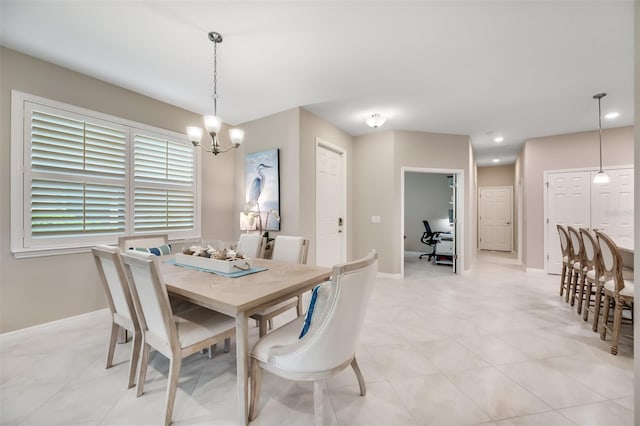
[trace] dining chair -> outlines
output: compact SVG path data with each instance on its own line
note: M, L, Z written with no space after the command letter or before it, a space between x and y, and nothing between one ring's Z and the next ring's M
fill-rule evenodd
M297 264L306 264L309 240L297 236L282 236L278 235L275 239L272 256L271 260L282 262ZM257 313L250 316L258 322L260 338L267 333L267 324L271 330L273 327L273 318L295 307L298 318L302 315L302 294L298 295L273 305Z
M240 235L238 242L238 249L244 252L245 257L250 258L262 258L263 254L265 238L259 233L254 233L250 234L244 233Z
M622 272L622 257L618 248L614 241L607 235L600 231L596 231L597 238L602 257L605 280L603 287L604 295L602 322L600 326L600 336L602 340L606 339L607 330L612 333L611 353L617 355L620 332L623 316L623 308L626 306L633 306L634 298L634 285L633 281L624 279ZM609 328L609 313L611 304L614 304L614 315L612 326ZM633 311L632 313L632 324L633 322Z
M570 305L573 307L580 292L580 288L584 283L587 270L586 269L584 258L584 248L582 240L577 229L571 226L567 226L567 230L571 241L572 263L570 285L571 290L570 301ZM581 312L581 300L576 307L579 315Z
M217 312L199 307L174 315L171 309L166 288L157 264L157 257L151 254L132 250L128 250L123 256L123 260L131 286L132 297L137 311L143 338L143 343L137 387L137 397L144 393L144 384L149 357L150 348L153 348L170 360L165 406L164 425L170 425L182 359L212 346L220 341L225 340L225 350L228 351L230 339L235 332L235 319Z
M560 296L562 297L564 292L566 291L565 301L568 301L569 296L572 267L572 262L573 256L571 247L571 243L568 232L565 226L558 224L556 226L559 234L562 256L562 266L560 284Z
M369 255L359 260L333 267L332 280L317 286L314 290L306 317L300 317L259 339L251 351L251 393L249 417L252 421L257 415L263 371L291 380L313 382L315 425L322 425L323 397L323 380L338 373L350 365L354 370L362 396L366 395L366 385L355 356L369 300L373 290L377 273L377 253L373 250Z
M132 333L132 345L130 359L128 388L135 386L135 379L142 342L142 334L132 298L119 247L99 245L91 249L93 255L111 314L112 324L107 354L106 369L112 368L117 338L121 329L125 329Z

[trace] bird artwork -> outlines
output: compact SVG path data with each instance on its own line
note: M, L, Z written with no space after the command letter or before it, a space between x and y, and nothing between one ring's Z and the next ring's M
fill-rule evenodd
M253 201L254 202L259 203L259 199L262 193L265 183L265 176L262 170L266 168L271 168L271 166L260 162L256 168L257 175L254 179L251 185L249 193L249 202Z
M245 161L246 202L243 214L246 221L244 226L248 229L254 228L263 231L280 229L279 214L279 149L274 149L257 153L247 154ZM240 229L245 229L242 224Z

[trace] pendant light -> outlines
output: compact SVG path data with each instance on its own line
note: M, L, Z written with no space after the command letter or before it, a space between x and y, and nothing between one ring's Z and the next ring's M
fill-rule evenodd
M599 136L599 172L594 176L593 182L597 184L608 184L610 179L608 174L604 172L602 165L602 127L601 123L602 119L601 110L601 99L606 96L606 93L599 93L593 96L593 98L598 100L598 114Z

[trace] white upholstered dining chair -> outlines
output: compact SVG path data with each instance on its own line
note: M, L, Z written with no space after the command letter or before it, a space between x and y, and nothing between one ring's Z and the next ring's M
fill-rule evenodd
M235 332L235 319L211 310L197 307L183 312L175 316L171 309L167 292L158 267L156 257L149 253L130 250L122 255L131 287L131 292L138 316L143 337L143 346L137 388L137 395L142 396L150 349L152 347L169 359L170 363L163 424L170 425L182 359L210 347L220 341L225 340L225 349L228 350L228 343Z
M238 250L244 253L245 257L250 258L259 258L263 257L264 243L265 238L259 233L254 233L250 234L244 233L240 235L238 242Z
M142 335L131 294L119 247L99 245L91 249L103 287L112 318L112 324L107 355L106 368L112 368L117 337L121 328L127 330L132 333L132 344L130 360L128 388L133 387L135 383L135 379L142 342Z
M298 236L276 236L271 259L275 261L299 264L306 264L308 249L308 240ZM291 309L296 308L298 318L302 315L302 293L297 296L293 297L264 309L264 310L250 316L258 322L260 338L267 333L267 325L273 329L273 318Z
M365 383L357 363L355 355L368 304L375 282L377 271L377 253L373 251L363 259L333 267L332 280L316 287L306 317L301 317L279 328L259 339L251 352L251 385L250 420L254 419L257 414L263 370L287 379L299 381L313 381L315 421L318 426L322 423L322 405L323 379L338 373L349 366L353 368L363 397L366 393Z

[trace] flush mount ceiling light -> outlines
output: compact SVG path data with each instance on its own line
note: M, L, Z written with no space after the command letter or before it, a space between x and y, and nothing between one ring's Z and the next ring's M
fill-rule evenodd
M491 161L493 161L493 163L499 163L500 161L500 159L499 158L495 158Z
M499 143L503 142L504 138L500 136L494 138L494 142Z
M598 114L599 136L599 172L594 176L593 182L597 184L605 184L609 182L609 176L603 171L602 164L602 130L601 121L602 117L601 112L601 99L606 96L606 93L599 93L593 96L593 98L598 100Z
M222 120L217 114L217 101L218 97L217 90L217 45L223 41L222 34L215 32L210 32L207 37L213 42L214 48L213 88L214 115L208 115L204 116L204 125L212 140L210 148L202 147L200 143L203 134L202 128L193 126L187 127L187 136L194 146L200 146L206 151L216 155L223 153L240 146L244 138L244 130L236 128L229 129L229 137L233 145L225 149L221 149L217 135L220 130L222 124Z
M611 112L606 114L605 114L604 118L607 119L614 119L618 117L619 117L620 114L617 112Z
M365 120L365 122L368 126L372 128L376 128L380 127L386 122L386 118L381 115L382 114L376 113L374 114L373 114Z

